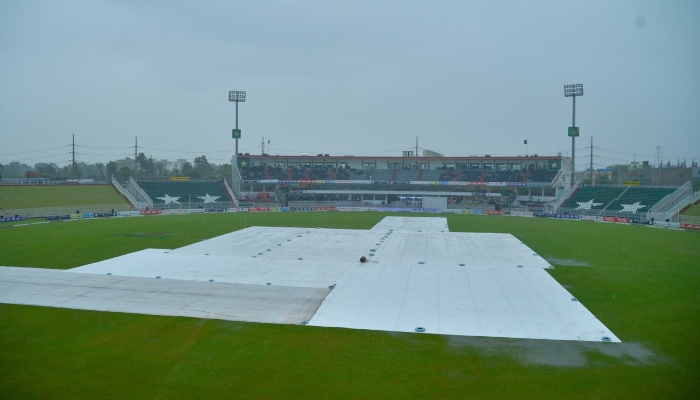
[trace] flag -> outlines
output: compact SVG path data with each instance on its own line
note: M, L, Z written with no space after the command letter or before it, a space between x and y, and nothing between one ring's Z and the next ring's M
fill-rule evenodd
M524 144L527 145L527 140L528 139L524 140Z
M250 158L238 158L238 167L241 168L246 168L250 166Z

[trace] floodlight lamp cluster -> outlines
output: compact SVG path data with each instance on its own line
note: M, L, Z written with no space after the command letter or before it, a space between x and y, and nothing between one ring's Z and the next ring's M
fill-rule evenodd
M234 102L245 102L246 92L247 91L229 91L229 101Z
M564 85L565 97L583 96L583 85L581 84L573 84L569 85Z

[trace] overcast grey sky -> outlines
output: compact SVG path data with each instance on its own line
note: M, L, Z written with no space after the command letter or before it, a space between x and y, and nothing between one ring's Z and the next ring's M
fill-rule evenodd
M656 146L662 146L664 160L700 158L700 1L229 1L64 1L0 0L0 163L19 161L32 165L37 162L69 163L71 135L75 134L79 162L102 162L133 155L134 137L148 157L175 159L206 155L210 162L228 163L233 153L234 104L228 102L228 90L247 90L247 100L239 107L240 151L260 154L260 139L270 140L270 154L396 155L414 146L417 135L420 147L451 155L525 155L524 139L528 139L528 153L544 155L571 154L571 141L566 132L571 123L572 100L563 96L563 84L583 83L585 95L577 99L576 125L582 130L576 148L579 165L588 161L590 138L594 137L598 167L637 159L655 162Z

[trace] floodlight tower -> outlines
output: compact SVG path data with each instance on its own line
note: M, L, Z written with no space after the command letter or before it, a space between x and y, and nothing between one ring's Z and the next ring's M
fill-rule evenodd
M232 182L235 187L234 189L237 196L240 188L240 179L236 179L241 175L235 172L238 170L238 164L237 157L239 152L238 141L241 137L241 131L238 127L238 102L245 102L246 95L246 91L229 91L229 102L235 102L236 106L235 128L232 131L232 136L235 140L235 154L233 158L232 172L233 174L232 178Z
M229 91L229 102L235 102L236 106L236 110L235 129L233 132L233 136L236 140L235 145L235 153L237 158L238 150L238 140L241 136L240 131L238 128L238 102L245 102L246 95L246 91Z
M575 164L575 139L579 134L579 130L575 123L575 100L577 96L583 96L583 84L572 84L570 85L564 85L565 97L572 97L573 99L572 126L568 128L568 134L572 139L571 177L570 185L572 188L574 184Z

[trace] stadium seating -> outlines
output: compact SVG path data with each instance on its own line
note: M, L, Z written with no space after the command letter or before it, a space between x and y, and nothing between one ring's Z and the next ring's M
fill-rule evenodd
M602 210L623 192L627 188L616 186L587 186L581 188L568 200L561 206L565 208L570 208L574 211L581 210L591 211L598 210Z
M352 179L350 177L349 170L344 168L342 168L334 170L334 179L337 180L348 180Z
M485 182L520 182L523 180L523 176L524 172L518 171L487 171Z
M421 170L423 171L422 176L420 180L423 181L439 181L443 180L441 178L446 171L440 170L429 170L425 169L427 170ZM450 171L454 172L454 169Z
M606 211L613 211L634 213L647 212L651 209L653 205L660 201L664 197L674 192L677 188L655 188L629 187L620 197L612 202L606 209ZM639 206L633 206L638 202Z
M150 196L154 203L154 207L165 206L166 202L158 197L165 197L166 194L172 198L178 198L179 203L200 204L205 205L203 197L207 195L218 198L213 201L220 202L229 202L230 199L222 181L137 181L138 185ZM264 175L264 168L260 170Z
M440 181L458 181L461 174L461 170L447 169L445 170L437 170L437 172L440 172L439 178L433 180ZM429 180L431 179L426 179L424 174L423 180Z
M392 178L394 170L386 169L376 169L371 171L370 176L371 176L371 180L378 181L392 181Z
M527 178L528 182L551 182L556 176L559 171L558 170L538 169L529 171Z
M409 181L451 181L474 182L522 182L526 180L530 182L550 182L556 177L558 170L541 169L529 171L505 171L465 169L461 170L449 169L418 170L414 169L373 169L369 170L340 168L334 169L289 168L254 166L240 169L243 181L253 181L266 179L321 180L364 180L368 179L385 182L394 181L404 182Z
M425 180L426 173L431 170L426 170L404 169L396 169L396 181L418 181L419 172L423 170L422 179Z

